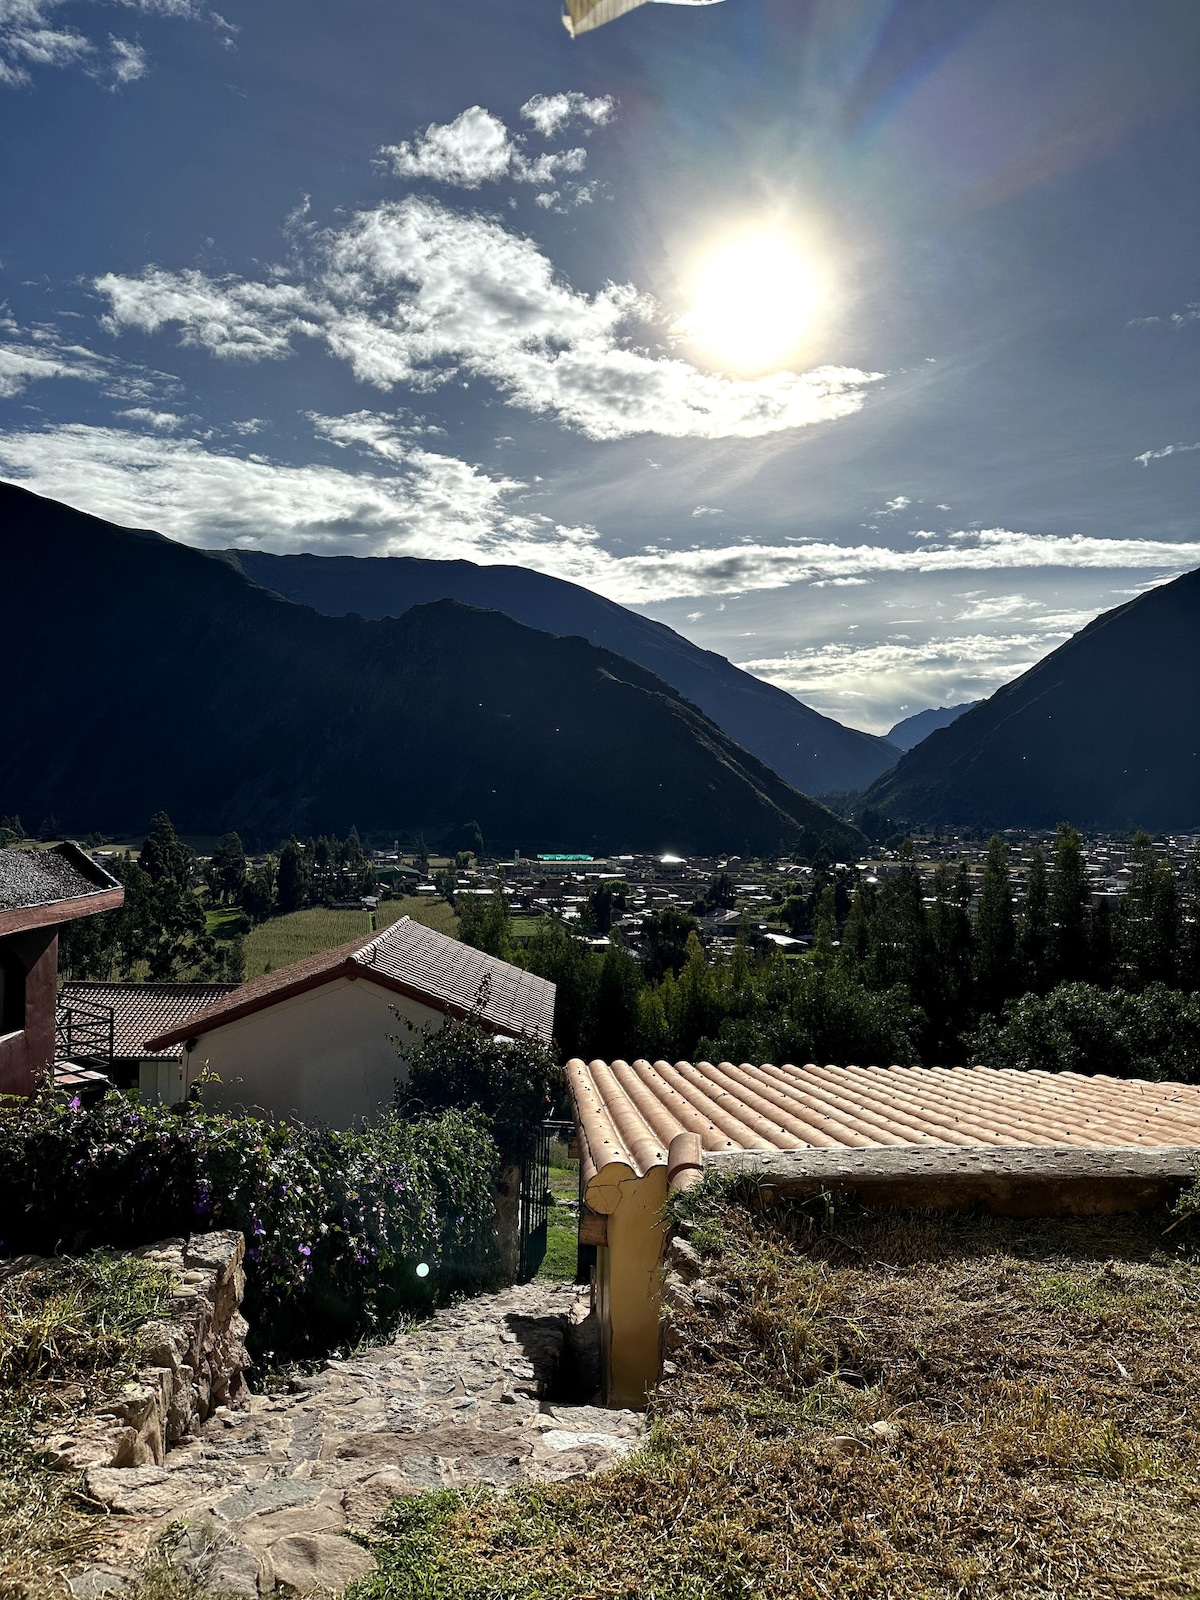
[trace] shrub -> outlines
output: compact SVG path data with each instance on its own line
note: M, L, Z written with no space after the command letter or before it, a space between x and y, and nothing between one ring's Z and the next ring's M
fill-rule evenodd
M494 1189L498 1168L497 1151L480 1116L452 1110L413 1124L391 1116L352 1132L207 1113L200 1108L141 1107L114 1093L90 1110L45 1097L19 1104L0 1118L0 1254L81 1252L101 1246L131 1247L161 1238L217 1228L237 1228L247 1237L247 1308L253 1351L260 1360L311 1355L385 1331L406 1311L423 1311L456 1290L478 1287L496 1275Z
M468 1107L488 1127L504 1165L521 1163L533 1150L539 1125L551 1114L564 1086L563 1073L549 1049L526 1038L511 1039L488 1032L473 1017L459 1022L450 1018L438 1031L422 1033L413 1046L399 1040L407 1066L407 1078L396 1087L396 1108L405 1118L442 1112L451 1107Z
M1006 1005L1001 1019L986 1018L970 1042L972 1060L990 1067L1024 1070L1060 1071L1200 1083L1200 998L1153 984L1137 995L1101 989L1086 983L1063 984L1044 997L1027 995Z

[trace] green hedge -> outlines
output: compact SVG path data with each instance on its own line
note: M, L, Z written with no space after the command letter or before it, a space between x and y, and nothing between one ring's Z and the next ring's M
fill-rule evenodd
M104 1246L122 1248L199 1231L233 1227L247 1236L247 1307L252 1351L260 1362L313 1356L385 1331L404 1313L425 1311L454 1292L479 1288L496 1277L494 1196L499 1154L481 1115L451 1110L414 1122L389 1116L362 1130L347 1132L208 1113L199 1108L142 1107L114 1093L90 1109L46 1097L12 1104L0 1116L0 1255L78 1253Z

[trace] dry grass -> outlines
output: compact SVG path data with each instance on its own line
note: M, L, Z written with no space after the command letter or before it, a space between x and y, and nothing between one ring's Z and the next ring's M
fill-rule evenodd
M168 1308L170 1284L161 1270L135 1260L98 1254L86 1258L43 1263L22 1269L17 1262L0 1277L0 1600L68 1594L65 1574L85 1560L96 1540L97 1520L85 1513L75 1478L46 1470L33 1454L33 1442L95 1406L137 1369L139 1327Z
M661 1387L650 1446L618 1470L585 1484L517 1491L503 1497L439 1495L396 1503L380 1551L382 1572L363 1587L372 1600L711 1600L753 1595L758 1600L993 1600L1179 1600L1200 1595L1200 1283L1194 1222L1164 1236L1167 1218L1041 1223L824 1212L810 1203L763 1211L703 1190L686 1225L703 1257L703 1274L672 1326L673 1368Z

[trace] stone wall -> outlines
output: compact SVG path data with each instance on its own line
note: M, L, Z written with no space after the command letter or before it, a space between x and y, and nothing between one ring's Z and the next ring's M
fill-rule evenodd
M61 1471L162 1465L167 1449L191 1434L219 1407L240 1408L247 1404L245 1335L248 1328L239 1310L244 1290L244 1240L238 1232L216 1232L183 1239L170 1239L134 1252L135 1256L159 1266L169 1275L174 1285L169 1316L144 1327L145 1364L101 1412L75 1426L70 1433L53 1435L42 1443L51 1465Z

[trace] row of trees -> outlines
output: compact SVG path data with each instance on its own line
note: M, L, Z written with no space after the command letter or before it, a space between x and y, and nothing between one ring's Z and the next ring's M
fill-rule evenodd
M825 884L816 895L814 948L799 960L756 946L747 930L730 958L705 954L693 918L674 909L651 914L642 923L637 957L615 937L601 954L554 919L543 919L525 949L515 949L504 894L460 904L460 934L467 942L524 965L558 984L556 1034L564 1055L600 1056L954 1064L970 1061L1200 1079L1200 862L1192 861L1182 897L1169 864L1159 861L1147 835L1133 841L1131 885L1115 913L1092 902L1078 833L1060 827L1049 862L1035 851L1022 904L1015 904L1005 841L993 838L977 896L967 866L939 863L926 887L908 844L895 874L878 887Z

